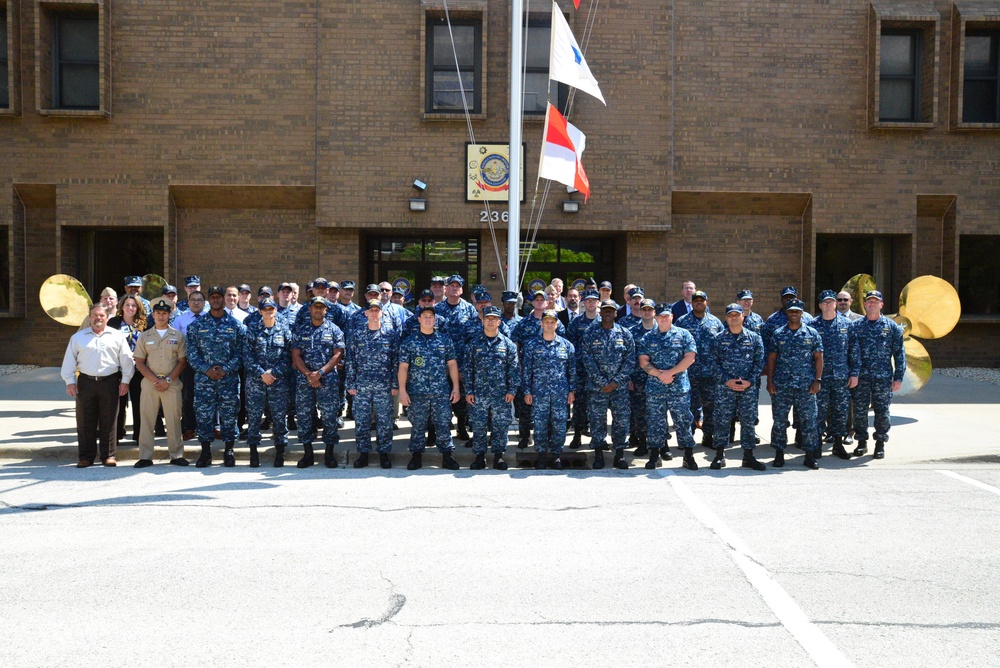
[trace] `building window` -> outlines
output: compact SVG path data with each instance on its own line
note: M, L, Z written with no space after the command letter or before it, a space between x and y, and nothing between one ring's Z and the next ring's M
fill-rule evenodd
M0 108L6 108L10 106L10 72L8 50L9 41L8 34L8 21L6 11L6 5L0 3L0 38Z
M478 114L482 112L482 21L478 19L452 19L450 29L447 20L439 17L427 18L426 31L426 75L425 112L431 114L465 113Z
M549 65L551 30L551 22L549 18L539 19L530 19L527 27L524 77L523 110L526 115L534 115L545 116L547 102L551 101L561 112L565 113L569 87L549 79Z
M917 30L884 30L881 35L880 58L879 122L919 122L922 39L921 32Z
M995 260L1000 254L1000 236L974 235L961 235L959 247L959 293L963 313L981 315L1000 315L1000 267Z
M99 21L97 15L56 15L53 27L53 83L52 96L54 109L100 109L100 68Z
M11 276L9 258L10 252L10 237L9 228L3 226L0 230L0 311L9 311L11 307L10 300L11 293L10 286L10 282Z
M964 123L985 123L994 124L1000 122L1000 85L998 85L998 43L1000 43L1000 30L986 30L978 31L968 30L965 39L963 105L962 119Z

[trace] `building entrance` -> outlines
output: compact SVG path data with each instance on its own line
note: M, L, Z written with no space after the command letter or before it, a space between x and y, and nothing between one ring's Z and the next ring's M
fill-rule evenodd
M388 281L395 286L402 286L407 292L407 304L412 305L421 290L430 286L431 278L436 275L447 276L458 274L464 278L468 287L479 282L479 240L474 237L407 236L403 237L376 237L368 240L369 280L376 282Z
M613 238L595 238L591 239L549 239L537 241L529 257L527 269L521 289L535 291L536 287L550 284L553 278L562 278L567 290L579 282L584 282L589 278L593 278L599 283L604 280L614 281L614 273L615 243ZM522 256L528 249L527 243L522 241Z

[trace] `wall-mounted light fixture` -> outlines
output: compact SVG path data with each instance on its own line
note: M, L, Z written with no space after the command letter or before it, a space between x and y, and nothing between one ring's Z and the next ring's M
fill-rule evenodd
M426 211L427 205L427 201L425 197L415 197L409 199L409 211L419 212ZM412 184L413 187L418 193L423 194L427 187L427 184L419 179L415 179Z
M571 200L563 200L561 203L561 209L563 213L578 213L580 209L580 201L569 199Z

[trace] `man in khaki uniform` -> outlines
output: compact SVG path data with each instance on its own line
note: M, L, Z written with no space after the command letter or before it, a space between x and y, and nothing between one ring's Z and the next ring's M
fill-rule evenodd
M152 304L154 327L142 333L137 341L133 355L137 371L142 374L140 404L139 460L135 464L136 469L153 465L154 437L153 428L158 411L162 406L167 431L170 465L186 466L190 463L183 457L184 449L181 435L182 385L179 377L186 365L186 339L182 333L168 324L173 305L170 300L162 297Z

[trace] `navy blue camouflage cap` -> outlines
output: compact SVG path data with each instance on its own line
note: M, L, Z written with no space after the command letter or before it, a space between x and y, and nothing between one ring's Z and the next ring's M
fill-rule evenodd
M244 284L240 284L237 288L238 292L244 292L251 293L251 287L249 284L243 283Z
M503 291L502 296L502 301L505 303L516 303L518 298L517 293L512 291Z
M781 291L780 296L782 297L789 296L793 296L798 297L797 289L793 286L785 286Z
M382 289L376 284L368 284L365 291L365 295L372 293L380 294Z
M647 308L655 310L656 306L654 300L646 298L641 301L640 305L640 309L647 309Z
M329 288L329 282L324 277L320 277L315 279L311 282L312 288L318 287L322 287Z
M602 281L600 284L599 289L603 289L612 290L613 287L611 282L609 281Z
M804 302L798 299L793 299L786 304L785 309L786 311L793 310L804 311Z
M546 309L543 313L541 320L543 320L547 318L554 319L558 320L558 314L556 310L552 309Z
M743 314L744 312L742 306L737 303L729 303L725 308L725 314L727 315L732 312Z
M280 291L285 289L292 290L292 285L288 282L282 282L279 286L278 290Z
M540 291L535 292L532 296L531 301L533 302L538 299L540 298L544 300L547 300L547 296L546 296L545 292L540 290Z
M836 293L832 290L827 289L822 291L819 295L818 301L821 303L825 301L830 300L836 301Z
M261 310L272 308L277 308L276 302L270 297L266 297L259 300L258 304L258 308Z
M306 284L305 288L306 292L307 292L311 291L314 287L314 281L310 281Z
M340 283L342 290L351 290L355 289L356 285L355 281L351 280L347 280Z
M174 285L167 284L162 288L161 295L165 295L172 294L177 295L177 289Z
M383 310L383 306L380 300L376 299L368 301L367 305L365 310L370 310L374 308L378 308L379 310Z
M325 309L327 306L327 301L324 297L318 296L314 296L309 301L309 305L312 306L317 304L321 304Z
M394 287L392 293L395 295L400 295L405 297L406 293L406 291L401 287L396 286L398 287Z
M471 287L471 291L473 295L478 295L482 293L487 292L485 286L477 283Z
M200 277L196 275L190 275L184 278L184 283L186 287L200 287L201 283Z
M162 297L151 304L151 311L160 311L171 312L174 307L170 301Z
M209 289L206 296L210 296L214 294L225 295L223 288L217 285L212 285Z
M436 275L431 278L431 283L432 285L436 283L438 283L445 284L446 280L444 276Z
M494 306L488 306L483 309L483 317L501 317L502 313L498 307Z
M138 276L131 275L124 278L124 283L125 287L142 287L142 277Z
M273 290L268 286L264 285L259 288L257 294L259 299L264 295L273 296Z
M662 302L656 305L656 316L669 315L673 316L672 308L673 304L669 302Z
M692 301L699 298L708 301L708 296L706 292L701 290L696 290L692 295Z
M596 290L592 289L586 289L582 296L582 300L591 299L600 299L600 295Z
M340 288L340 286L337 282L333 281L332 281L328 283L331 290L339 292Z
M880 300L878 301L883 301L883 296L881 292L877 290L871 290L865 293L865 301L869 300L874 298Z
M463 286L464 286L465 282L463 278L459 274L454 274L447 278L446 284L450 284L456 282Z
M415 316L419 316L428 311L436 315L436 312L433 306L418 306L415 312Z
M753 292L747 289L743 289L738 292L736 298L738 300L749 299L753 299Z
M616 302L612 299L608 299L601 302L600 307L601 310L609 308L616 310L619 308Z
M629 290L628 295L630 299L636 296L644 297L644 293L641 287L636 286Z
M423 289L420 293L418 299L422 299L429 298L433 299L435 294L429 289Z
M492 297L490 293L484 290L484 291L478 294L477 299L478 302L488 302L492 303Z

